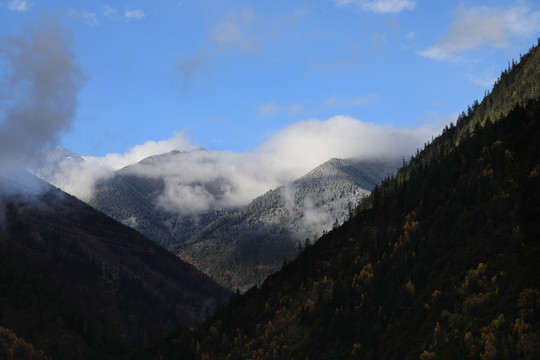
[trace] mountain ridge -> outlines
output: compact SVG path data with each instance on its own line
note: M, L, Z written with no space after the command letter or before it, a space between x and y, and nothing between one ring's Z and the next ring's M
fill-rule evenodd
M272 190L258 197L245 207L241 209L222 216L206 226L188 241L171 248L173 252L178 253L181 258L192 263L226 287L244 292L254 285L261 283L264 278L281 267L282 263L295 257L306 238L315 238L347 218L355 205L380 181L394 172L402 160L331 159L295 181Z

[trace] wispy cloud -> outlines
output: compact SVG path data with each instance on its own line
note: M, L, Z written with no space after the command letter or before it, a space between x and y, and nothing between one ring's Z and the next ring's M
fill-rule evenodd
M259 115L264 116L272 116L279 112L282 109L272 101L266 103L261 105L258 107L258 111Z
M288 112L290 116L293 116L303 111L304 109L304 105L299 103L295 103L291 105L290 105L288 109Z
M238 13L233 12L217 23L212 32L212 37L215 43L220 47L226 48L229 47L238 47L244 50L251 51L256 50L257 46L257 42L256 38L249 36L252 22L254 18L254 14L251 8L246 8Z
M138 21L142 20L146 18L146 13L141 9L125 9L123 12L116 8L109 5L104 5L102 8L103 15L108 18L115 21Z
M474 74L469 73L465 74L465 77L474 84L486 87L487 88L491 88L495 82L497 78L496 76L483 76L485 77L475 75L475 74Z
M137 9L132 9L130 10L126 10L124 13L125 18L127 19L136 20L141 20L145 18L145 14L143 10Z
M181 60L176 68L183 74L184 85L189 86L193 75L197 72L209 61L213 58L222 54L227 51L235 50L239 50L244 53L256 53L259 49L259 39L253 35L253 22L255 15L251 8L246 8L238 12L231 12L227 16L216 23L212 30L207 45L194 52L191 56Z
M406 0L333 0L336 5L341 6L346 6L350 5L355 6L365 11L370 11L376 13L397 13L401 12L405 10L413 10L416 5L416 1Z
M109 16L116 15L118 11L118 9L116 8L114 8L108 5L105 5L103 8L103 12L104 16L108 17Z
M8 3L8 8L11 10L20 12L24 12L28 10L32 5L31 3L25 0L13 0Z
M342 108L360 106L367 106L378 102L379 98L379 94L371 94L364 96L360 96L352 98L343 98L335 96L331 96L323 101L323 105L326 107L335 107Z
M533 12L526 7L515 7L508 10L494 9L487 7L466 8L462 5L458 5L457 15L449 30L441 41L420 52L421 56L443 61L455 61L461 59L460 54L468 50L484 46L501 47L507 46L512 38L531 35L540 32L540 12Z
M70 17L75 19L79 19L91 27L97 26L98 22L96 14L88 11L87 10L83 10L77 11L79 10L69 9L68 13Z
M188 58L181 60L176 67L178 71L182 74L184 90L190 88L193 76L204 66L211 57L211 56L205 48L204 48L199 51L194 53Z

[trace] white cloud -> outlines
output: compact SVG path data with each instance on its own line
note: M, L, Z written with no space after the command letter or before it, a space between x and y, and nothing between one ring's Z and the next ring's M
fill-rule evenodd
M123 154L117 153L112 153L102 157L85 157L85 161L80 162L76 159L68 158L63 160L56 169L42 168L44 169L34 169L35 174L43 177L54 185L71 194L76 196L85 201L89 201L92 197L95 183L100 179L106 178L114 174L114 171L138 162L143 159L156 154L166 153L178 149L189 149L193 148L188 139L181 133L176 133L172 138L160 141L148 141L143 144L135 146ZM48 176L44 174L53 174Z
M124 14L125 18L130 19L137 20L141 20L145 18L145 12L139 9L134 9L132 10L126 10Z
M274 103L275 102L270 101L270 102L263 104L259 106L258 111L259 115L264 116L272 116L279 112L281 110L279 106Z
M409 156L438 130L427 125L414 129L399 129L360 121L347 116L336 116L326 120L313 120L298 122L276 133L265 143L259 147L258 152L269 154L284 168L292 170L300 166L302 171L311 169L333 157L340 158L359 157L367 159Z
M71 9L68 13L70 17L81 20L85 23L91 27L97 26L98 22L97 17L95 13L92 13L86 10L79 11Z
M365 11L370 11L376 13L398 13L404 10L413 10L416 5L415 1L407 0L341 0L333 0L338 6L342 6L353 5L358 7Z
M129 168L135 174L152 178L164 179L165 189L157 198L157 204L163 208L183 214L196 213L213 208L220 208L246 205L249 201L271 189L295 180L329 159L354 157L366 159L407 157L440 129L425 125L414 129L400 129L363 122L346 116L338 116L325 120L301 121L273 134L265 143L249 153L235 153L224 151L193 151L150 164L139 164ZM53 183L64 190L85 200L91 199L94 185L97 180L111 176L114 171L151 155L168 152L175 149L194 149L193 145L181 134L176 134L172 139L156 142L149 142L135 147L124 154L112 154L99 158L90 158L83 162L76 163L67 161L62 164Z
M11 10L22 12L28 11L32 4L25 0L13 0L8 3L8 8Z
M103 8L103 12L104 16L108 17L109 16L115 15L118 11L119 10L108 5L105 5Z
M523 7L516 7L508 10L503 13L503 16L506 27L510 30L510 33L516 36L528 36L540 32L540 11L531 12L529 8Z
M477 7L468 9L461 5L457 8L457 15L449 30L442 40L430 47L420 52L420 55L437 60L458 60L461 52L483 46L502 47L507 46L511 38L530 35L540 31L540 12L531 12L527 7L516 7L508 10L494 9L486 7Z
M183 133L176 133L173 137L169 139L158 141L148 141L143 144L133 147L123 154L115 153L108 154L103 158L112 170L116 170L137 162L152 155L164 153L179 149L186 150L190 149L194 147Z

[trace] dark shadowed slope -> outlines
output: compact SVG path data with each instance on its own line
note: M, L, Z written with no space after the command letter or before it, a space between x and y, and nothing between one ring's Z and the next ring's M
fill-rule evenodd
M3 174L0 179L2 225L0 229L0 325L9 328L53 358L68 359L117 357L135 347L148 343L158 335L171 330L176 324L191 325L198 323L219 302L227 299L228 292L199 271L133 230L104 215L78 200L26 174L15 177Z

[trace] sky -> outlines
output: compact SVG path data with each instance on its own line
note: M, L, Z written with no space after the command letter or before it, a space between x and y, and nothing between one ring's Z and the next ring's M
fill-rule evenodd
M0 130L2 142L33 150L59 145L78 153L101 157L117 154L132 154L146 144L150 150L141 152L141 157L179 147L201 146L209 150L246 154L269 151L281 152L286 160L291 145L297 143L291 158L301 162L301 153L323 151L325 157L346 156L352 152L332 151L351 143L374 143L362 151L381 151L381 147L392 147L393 135L416 140L404 150L411 153L438 132L476 99L480 100L511 60L528 51L540 35L540 3L533 1L466 1L388 0L249 1L191 0L127 1L65 0L0 0ZM395 134L388 137L378 137L380 133Z

